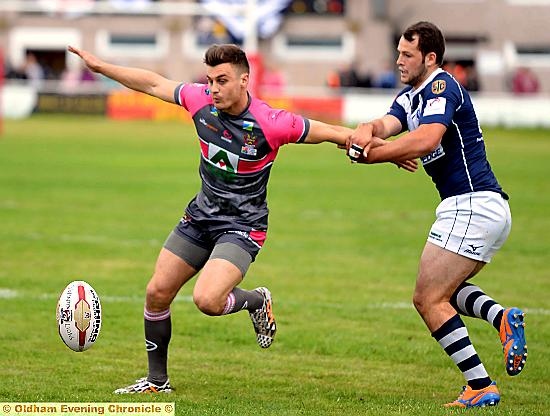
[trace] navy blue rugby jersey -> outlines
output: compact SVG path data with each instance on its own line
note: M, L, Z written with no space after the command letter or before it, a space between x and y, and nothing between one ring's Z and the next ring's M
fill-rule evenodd
M178 85L174 93L176 102L191 114L200 141L201 155L199 171L202 183L201 190L186 208L186 213L194 219L199 220L230 222L246 231L253 229L266 230L268 224L267 187L271 169L280 147L287 144L303 142L309 131L309 120L286 110L275 109L259 99L249 97L248 107L238 117L216 110L207 84L189 84Z
M432 152L420 158L425 170L435 184L441 198L479 191L495 191L508 198L499 184L488 162L482 132L469 93L448 72L438 69L418 88L414 90L409 86L403 89L396 97L388 113L398 118L402 125L402 131L414 131L420 124L440 123L448 127L439 146Z

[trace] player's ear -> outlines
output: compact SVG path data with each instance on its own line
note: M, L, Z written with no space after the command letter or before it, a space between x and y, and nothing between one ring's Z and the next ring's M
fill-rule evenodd
M430 66L436 65L437 60L437 56L435 52L430 52L426 54L425 59L426 64Z
M249 73L242 73L240 77L240 81L242 86L246 86L248 84L249 80Z

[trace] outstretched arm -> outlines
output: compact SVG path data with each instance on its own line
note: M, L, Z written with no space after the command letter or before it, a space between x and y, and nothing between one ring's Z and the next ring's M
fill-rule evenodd
M329 142L334 143L340 146L345 146L348 139L353 131L352 129L346 127L329 124L315 120L309 119L310 125L309 132L303 143L317 144L324 142Z
M120 66L105 62L88 52L71 46L67 46L69 51L79 56L90 70L103 75L114 80L131 89L136 91L145 93L171 103L175 103L174 94L174 90L181 83L176 81L170 80L154 72L142 69Z

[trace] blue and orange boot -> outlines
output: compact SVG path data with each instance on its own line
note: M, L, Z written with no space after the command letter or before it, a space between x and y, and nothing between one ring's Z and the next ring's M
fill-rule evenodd
M494 381L488 386L479 390L474 390L469 386L465 386L462 392L456 400L443 406L447 407L469 408L476 407L496 406L500 401L500 394L496 386L496 382Z
M500 337L503 347L504 358L506 370L510 376L514 376L520 373L523 369L525 365L527 357L527 348L524 329L525 325L524 318L524 314L519 308L508 308L504 310L500 327Z

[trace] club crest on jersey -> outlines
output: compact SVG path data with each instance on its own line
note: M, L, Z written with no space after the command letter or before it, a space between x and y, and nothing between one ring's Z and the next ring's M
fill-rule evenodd
M444 80L437 80L432 82L431 91L435 94L440 94L444 92L446 88L446 81Z
M254 135L247 133L246 132L243 136L244 145L241 149L241 153L242 153L249 156L255 156L257 155L257 151L256 147L257 143L257 139Z

